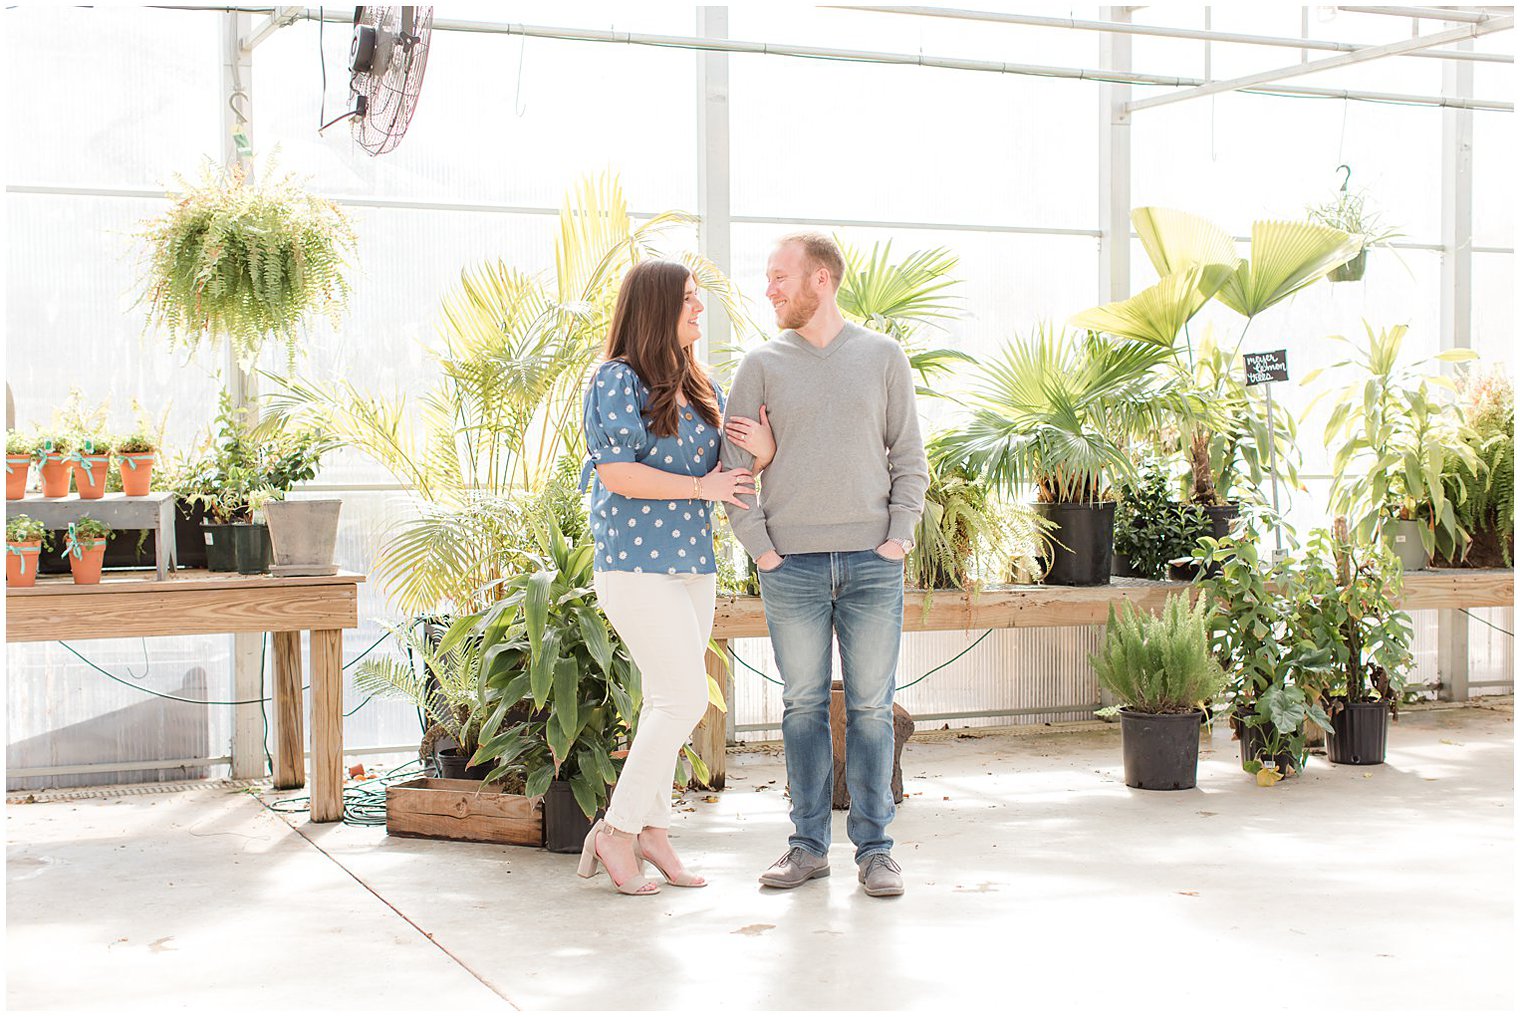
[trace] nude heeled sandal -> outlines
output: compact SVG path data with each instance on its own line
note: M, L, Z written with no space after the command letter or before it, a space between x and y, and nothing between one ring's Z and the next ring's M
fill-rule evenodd
M646 862L655 867L669 884L678 887L698 888L708 885L704 877L691 875L684 870L675 878L665 870L657 861L644 855L639 845L637 835L634 840L635 855L641 866Z
M595 876L599 863L605 867L606 863L596 850L596 837L606 824L599 820L592 828L585 840L576 874L582 878L591 878ZM618 893L626 895L650 895L660 892L660 887L653 882L641 881L642 877L631 879L626 883L620 885L613 878L609 867L607 873L611 882Z

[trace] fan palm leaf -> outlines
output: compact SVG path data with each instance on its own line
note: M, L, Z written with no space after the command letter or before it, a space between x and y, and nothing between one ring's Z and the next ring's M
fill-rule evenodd
M1194 264L1172 271L1152 286L1129 298L1113 302L1078 313L1069 320L1071 325L1171 349L1183 328L1218 291L1234 270L1231 266L1223 264Z
M1241 315L1251 318L1323 277L1330 271L1355 257L1361 249L1361 240L1336 229L1306 222L1258 221L1253 223L1250 259L1240 265L1219 291L1219 300Z

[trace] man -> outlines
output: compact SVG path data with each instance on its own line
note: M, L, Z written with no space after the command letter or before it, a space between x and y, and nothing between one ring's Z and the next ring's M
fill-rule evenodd
M762 475L757 503L748 508L725 505L736 536L756 561L769 630L784 685L783 735L794 826L787 853L759 878L766 887L792 888L829 873L833 768L829 718L833 640L838 637L846 703L846 779L851 801L847 827L864 889L872 896L899 896L905 887L886 828L896 813L890 786L894 760L893 699L903 611L903 567L923 505L928 478L909 361L897 341L844 320L835 299L845 266L838 246L822 234L806 233L785 236L767 262L768 295L783 333L744 356L726 404L730 418L767 420L775 437L776 455ZM746 421L726 429L721 460L732 468L749 469L754 457L741 446Z

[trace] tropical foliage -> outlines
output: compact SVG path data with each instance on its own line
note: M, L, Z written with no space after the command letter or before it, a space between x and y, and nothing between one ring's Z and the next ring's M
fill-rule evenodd
M609 174L583 180L567 196L560 213L552 277L534 276L497 261L463 271L459 286L444 298L436 341L426 349L435 380L421 398L374 395L346 382L285 381L269 401L274 414L316 427L374 460L412 493L413 509L381 548L374 569L401 610L418 614L441 608L472 614L497 596L485 590L518 551L518 529L497 522L513 496L542 487L566 457L581 457L581 386L602 349L618 286L632 264L661 254L661 245L673 231L695 225L695 216L673 210L634 224L618 179ZM711 263L696 254L679 255L698 283L742 332L752 329L738 293Z
M1178 486L1160 460L1152 458L1140 463L1138 477L1123 486L1115 514L1114 552L1125 558L1140 577L1156 580L1167 579L1169 561L1191 556L1200 539L1211 532L1208 516L1200 506L1180 503L1175 496Z
M462 640L445 649L421 622L402 626L386 626L403 654L361 660L354 677L355 689L363 695L407 701L423 713L429 725L436 725L452 738L465 756L475 753L489 713L489 703L482 673L483 650L480 639Z
M1513 388L1501 369L1495 368L1481 374L1470 374L1463 379L1458 404L1469 433L1464 440L1473 453L1472 466L1465 457L1454 456L1441 480L1448 500L1454 503L1458 527L1472 538L1466 543L1459 543L1456 554L1443 552L1442 557L1449 561L1461 561L1485 567L1513 565L1515 436Z

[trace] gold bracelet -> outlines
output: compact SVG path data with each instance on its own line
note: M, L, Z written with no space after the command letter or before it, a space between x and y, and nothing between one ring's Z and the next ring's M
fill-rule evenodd
M693 476L693 500L703 500L700 484L701 482L701 478L697 476Z

